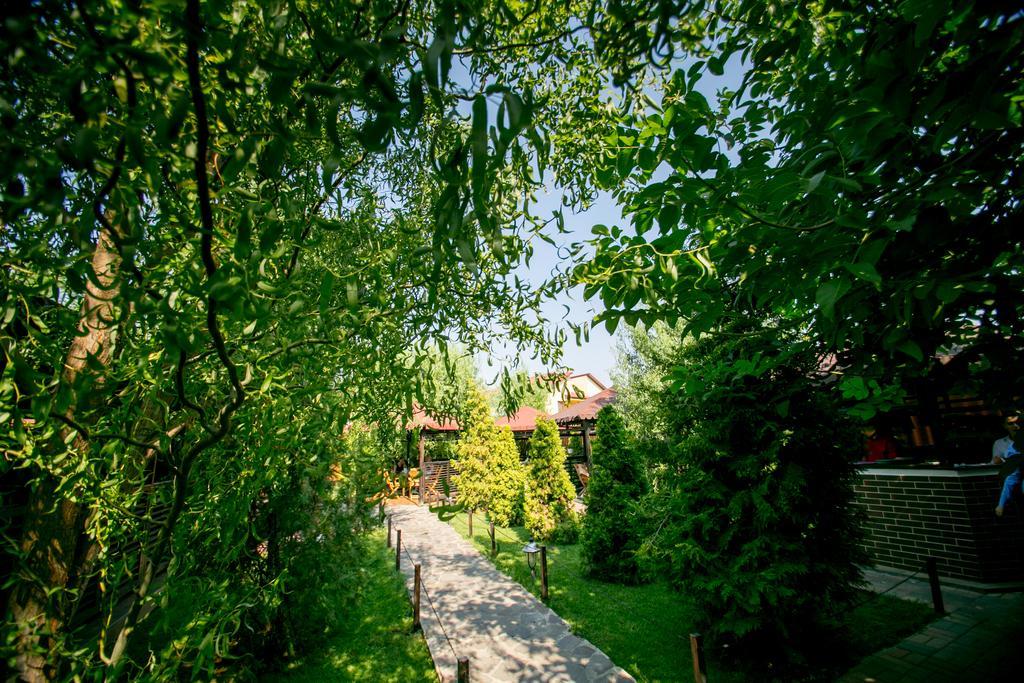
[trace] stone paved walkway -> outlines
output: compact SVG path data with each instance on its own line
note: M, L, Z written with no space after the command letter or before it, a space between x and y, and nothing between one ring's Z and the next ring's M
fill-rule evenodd
M409 554L403 553L402 566L408 589L412 590L413 560L421 564L421 577L430 599L422 598L421 620L428 645L442 683L456 680L457 657L469 657L471 681L487 683L517 681L631 681L635 680L589 642L571 633L566 622L518 584L500 572L467 541L425 507L407 506L388 506L394 528L402 530L402 541Z
M841 683L901 683L994 682L1020 680L1024 669L1024 593L981 593L944 585L943 596L947 615L895 646L869 656L840 679ZM932 604L928 580L912 579L892 591L890 595ZM873 590L880 592L900 581L902 576L869 569L865 575Z

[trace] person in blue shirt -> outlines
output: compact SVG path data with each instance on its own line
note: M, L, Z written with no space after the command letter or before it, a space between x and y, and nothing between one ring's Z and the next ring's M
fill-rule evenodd
M1005 479L999 501L995 511L996 516L1002 516L1006 507L1012 498L1014 488L1020 486L1022 482L1021 459L1020 450L1017 444L1017 439L1020 427L1020 415L1011 415L1006 418L1004 425L1007 432L1007 436L996 441L993 446L993 454L992 463L1001 465L1010 462L1016 461L1017 465L1008 475Z

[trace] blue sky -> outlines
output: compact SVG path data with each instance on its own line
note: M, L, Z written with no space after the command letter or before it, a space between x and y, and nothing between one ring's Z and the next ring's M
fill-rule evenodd
M578 372L590 372L606 384L610 384L610 374L616 358L616 341L602 324L591 329L589 340L582 339L579 346L571 332L563 349L563 365ZM596 224L622 224L620 209L609 195L603 193L586 212L578 214L565 213L566 234L553 235L555 242L566 246L574 242L580 242L590 238L592 226ZM543 310L545 317L553 324L565 325L569 321L579 324L591 321L603 309L600 300L584 301L581 287L576 287L545 303ZM539 286L555 269L566 266L559 258L556 247L536 239L534 256L529 266L524 265L519 268L520 276ZM554 190L538 198L538 213L549 214L561 206L561 191ZM536 361L525 361L529 371L546 370Z

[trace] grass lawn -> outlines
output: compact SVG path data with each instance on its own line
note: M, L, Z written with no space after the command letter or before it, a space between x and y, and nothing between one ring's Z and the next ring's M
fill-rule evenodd
M436 683L437 679L426 644L421 635L411 633L411 607L404 584L394 569L393 554L385 548L384 532L376 532L370 543L365 566L360 569L366 581L350 620L351 627L328 640L314 653L291 664L286 671L264 676L261 681L291 683L333 681L416 683Z
M684 596L660 582L641 586L620 586L583 577L579 546L548 547L550 607L571 625L573 631L603 650L614 662L628 671L640 682L690 680L692 667L688 636L696 616ZM842 661L836 661L836 669L841 671L851 667L868 654L897 642L921 628L935 617L931 608L923 604L882 596L853 610L848 621L853 640ZM496 532L500 552L492 559L497 567L539 597L541 583L532 579L521 549L530 537L524 528L500 529ZM740 683L745 677L726 668L709 651L709 677L717 683ZM490 540L485 518L479 514L474 517L473 542L483 554L490 556ZM448 521L459 533L468 538L466 513L459 513Z

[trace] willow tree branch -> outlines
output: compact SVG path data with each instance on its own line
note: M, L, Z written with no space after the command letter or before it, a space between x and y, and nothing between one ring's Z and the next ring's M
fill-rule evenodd
M290 278L297 266L301 245L308 237L312 229L313 224L320 211L330 198L333 193L340 187L341 183L351 175L366 158L367 153L364 151L339 174L325 191L323 195L310 211L307 217L305 226L300 236L299 243L293 249L285 274L286 279Z
M174 479L174 499L155 542L153 553L146 553L149 559L145 562L130 609L109 658L101 651L101 657L108 666L107 675L117 676L119 663L126 650L129 638L137 626L143 604L149 594L159 563L169 549L173 530L185 507L191 468L200 454L222 440L230 430L231 418L244 402L245 394L238 377L238 371L227 352L217 317L217 300L211 295L207 295L207 326L219 359L227 371L233 391L233 399L222 406L218 413L216 429L192 446L176 468ZM209 126L202 89L199 54L199 40L204 30L200 10L199 0L188 0L185 15L186 57L191 95L197 123L197 147L195 170L202 222L201 255L208 281L215 275L217 267L212 254L214 228L208 176L206 167L209 144Z
M735 209L748 218L754 221L770 227L798 232L812 232L829 226L835 223L835 219L830 219L813 225L790 225L777 222L760 215L737 201L726 195L723 190L709 180L700 176L684 157L682 163L692 175L698 181L717 195L727 204Z
M205 409L190 400L186 393L184 385L184 378L185 368L189 361L187 354L184 350L180 350L176 366L175 375L175 388L178 400L182 405L196 413L203 428L207 433L211 433L215 430L208 425Z
M69 416L52 411L50 417L61 422L87 439L93 440L110 441L119 441L146 450L150 450L154 451L160 455L166 460L168 455L154 442L149 443L132 438L126 435L121 434L98 432L92 432L85 426L79 423Z
M126 156L127 139L130 132L127 124L115 150L113 169L105 182L101 187L92 204L92 211L97 221L110 237L123 263L126 263L148 297L155 301L162 301L162 295L154 289L146 285L144 275L132 258L126 258L123 240L120 234L107 217L104 205L119 181L122 173ZM106 40L99 32L82 2L76 0L75 5L90 37L104 54L109 54L124 76L126 87L128 114L125 118L126 122L130 120L137 105L137 84L130 66L115 50L111 49Z

